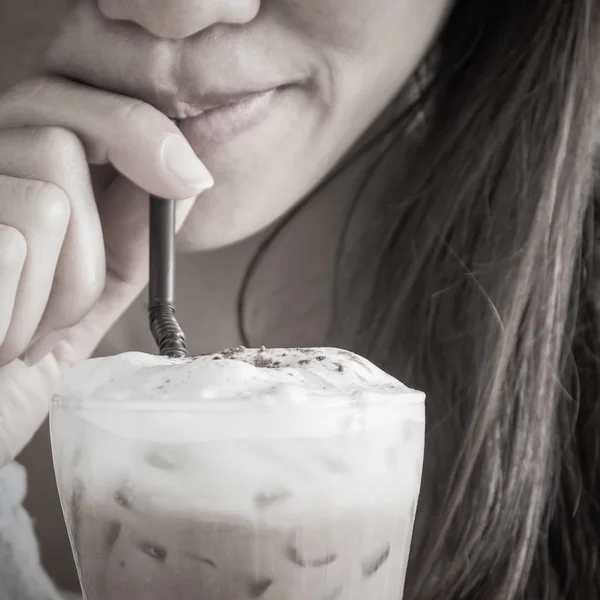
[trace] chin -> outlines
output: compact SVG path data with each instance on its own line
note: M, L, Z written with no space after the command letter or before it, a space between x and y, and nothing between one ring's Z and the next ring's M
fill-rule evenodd
M201 226L197 227L187 224L181 230L177 237L176 248L178 252L188 253L205 252L233 246L242 241L253 236L256 232L246 232L229 229L215 228L209 230L205 227Z
M229 214L227 210L217 212L208 210L201 204L199 199L199 203L194 209L177 235L177 251L186 253L203 252L215 250L235 245L253 237L269 227L277 220L277 216L264 215L262 219L257 220L256 211L252 220L243 219L243 214Z
M234 245L253 237L274 225L295 206L310 189L315 179L309 169L297 169L301 177L291 177L293 160L279 160L270 152L260 152L256 147L254 155L244 147L244 158L250 156L255 160L243 160L231 153L218 162L213 155L205 160L215 179L215 186L198 197L194 207L177 235L177 250L184 252L210 251ZM274 164L275 168L263 168L263 164Z
M176 245L176 251L180 253L191 253L208 252L233 246L253 236L253 234L245 235L231 235L231 232L219 232L191 231L182 231L178 235Z

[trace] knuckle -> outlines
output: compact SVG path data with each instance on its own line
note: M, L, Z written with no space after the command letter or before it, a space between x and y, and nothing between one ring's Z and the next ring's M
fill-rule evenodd
M22 233L15 228L8 226L4 226L0 225L0 273L22 268L27 254L27 243L25 238Z
M53 81L51 77L45 76L29 77L21 81L12 86L9 91L10 95L21 98L39 94L41 90L45 89L52 85Z
M64 254L58 264L54 277L54 283L51 296L46 309L46 318L60 323L61 328L70 327L79 323L90 311L96 304L104 291L105 277L104 261L89 252L89 248L81 249L71 248L69 254Z
M49 228L64 228L70 219L71 208L69 199L67 195L61 188L54 184L45 182L31 181L27 181L25 193L27 199L35 201L35 215L39 223Z
M71 326L76 324L88 314L98 301L104 289L105 278L103 273L90 270L79 272L80 277L77 284L77 296L69 305L69 311L66 320L66 326Z
M10 108L18 105L25 99L37 96L42 90L46 88L49 83L47 77L38 77L24 80L17 83L7 90L0 98L0 107L4 111L10 111Z
M81 141L75 133L64 128L58 127L45 127L37 130L36 135L36 144L40 152L47 156L54 170L68 171L85 161L85 150Z
M117 115L119 122L123 122L127 127L136 130L144 129L156 119L156 109L141 101L135 100L131 100L117 108Z
M81 277L82 287L85 291L84 298L84 309L86 313L93 307L103 293L105 286L106 273L104 269L88 269Z

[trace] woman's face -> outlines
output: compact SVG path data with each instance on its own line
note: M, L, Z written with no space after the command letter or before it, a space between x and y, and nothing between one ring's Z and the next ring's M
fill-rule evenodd
M395 96L425 54L440 26L452 0L135 0L72 0L48 56L48 66L58 73L149 102L172 117L180 118L182 130L215 178L215 187L201 197L183 232L184 244L190 249L213 248L232 243L263 229L285 213L327 173ZM64 6L66 0L45 0L58 5Z

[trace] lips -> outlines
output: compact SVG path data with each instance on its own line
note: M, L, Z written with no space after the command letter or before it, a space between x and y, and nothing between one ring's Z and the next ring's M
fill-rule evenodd
M154 100L150 99L146 101L165 114L170 118L179 121L197 117L208 112L216 111L250 102L257 99L263 95L272 91L287 86L271 85L266 85L255 91L251 90L246 91L224 92L197 95L195 99L183 100L176 98Z
M269 115L279 107L281 103L294 89L289 86L286 86L241 96L236 100L199 112L193 117L178 120L178 124L183 134L198 155L202 155L213 146L230 141L237 136L257 126L269 117Z

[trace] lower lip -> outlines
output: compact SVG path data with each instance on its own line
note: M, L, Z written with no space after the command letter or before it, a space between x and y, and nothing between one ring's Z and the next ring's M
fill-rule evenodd
M244 132L258 125L266 119L272 111L277 100L284 91L280 87L264 92L253 94L236 103L219 108L208 110L195 117L184 119L179 122L180 129L194 150L199 154L203 153L208 147L229 142Z

